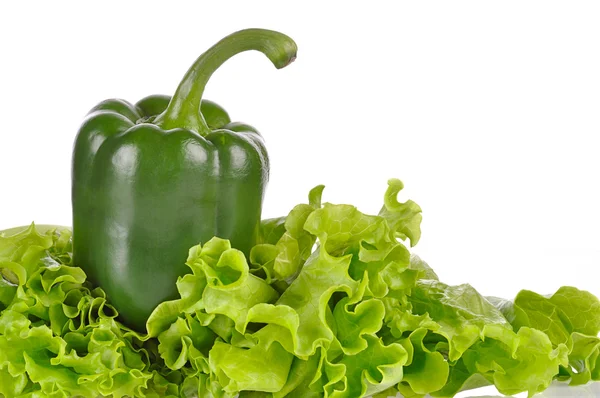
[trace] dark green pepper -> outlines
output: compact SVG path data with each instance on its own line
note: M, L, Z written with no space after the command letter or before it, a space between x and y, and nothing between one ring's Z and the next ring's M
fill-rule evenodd
M111 302L119 311L123 324L143 332L147 318L158 304L178 297L175 280L188 271L185 261L190 247L216 236L231 240L232 246L248 254L257 237L264 191L269 173L269 163L263 140L255 129L245 124L231 122L225 110L216 104L202 99L203 90L212 73L229 58L243 51L257 50L265 54L278 69L284 67L295 59L296 46L292 39L278 32L256 29L250 29L237 32L225 38L199 57L184 77L172 99L166 96L150 96L134 105L122 100L107 100L94 107L81 127L75 142L72 167L72 185L74 264L83 268L92 282L105 290Z

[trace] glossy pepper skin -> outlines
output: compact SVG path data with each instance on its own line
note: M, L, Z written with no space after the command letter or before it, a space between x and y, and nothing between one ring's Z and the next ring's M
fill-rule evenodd
M248 254L256 239L260 220L263 196L269 173L269 163L262 137L253 127L239 123L231 123L227 112L216 104L202 99L204 86L214 71L228 59L239 52L254 50L262 51L279 69L294 61L297 46L289 37L273 31L250 29L229 35L199 57L186 74L172 98L160 95L147 97L135 104L116 99L104 101L92 109L80 129L75 141L72 165L72 192L74 263L84 269L92 282L105 290L111 303L119 310L121 322L136 330L144 332L147 318L159 303L177 298L176 279L189 271L185 264L189 248L214 236L230 239L233 246Z

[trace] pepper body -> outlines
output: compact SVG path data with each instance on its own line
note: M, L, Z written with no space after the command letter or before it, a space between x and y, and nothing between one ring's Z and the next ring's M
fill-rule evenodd
M228 58L223 56L208 67L205 54L189 71L173 98L162 96L147 97L134 105L122 100L107 100L94 107L81 127L74 145L72 169L72 191L74 263L84 269L92 282L105 290L110 301L119 311L122 322L135 330L144 331L147 318L158 304L178 297L176 279L188 272L185 262L190 247L216 236L231 240L232 246L247 254L256 241L260 219L263 196L269 173L268 155L262 138L254 128L240 123L231 123L227 114L220 106L201 98L203 86L213 70ZM202 72L206 76L198 91L198 76ZM246 49L234 48L229 56Z

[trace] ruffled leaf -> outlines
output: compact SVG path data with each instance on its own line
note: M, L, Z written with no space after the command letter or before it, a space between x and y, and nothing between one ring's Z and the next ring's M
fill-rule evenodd
M390 179L388 182L388 188L384 197L384 205L379 214L380 216L384 217L397 237L401 239L409 239L411 246L415 246L420 239L421 234L420 225L422 220L421 209L412 199L400 204L397 198L398 193L404 188L404 184L399 179Z

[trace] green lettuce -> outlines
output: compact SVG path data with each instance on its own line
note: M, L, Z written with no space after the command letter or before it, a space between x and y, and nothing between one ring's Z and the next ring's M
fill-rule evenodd
M3 283L0 287L4 308L0 315L0 391L6 397L44 396L59 397L111 395L115 397L142 396L149 388L149 382L154 376L148 365L148 354L133 336L125 336L129 332L115 320L117 313L107 302L104 294L85 283L86 276L80 268L70 266L71 243L69 230L63 229L40 234L33 225L26 230L14 236L0 238L0 261L3 271Z
M420 239L421 208L412 201L400 202L397 197L404 184L392 178L384 197L384 204L378 215L363 214L355 206L322 203L323 185L310 190L308 203L295 206L287 216L262 221L257 244L247 258L228 241L217 237L190 248L186 264L190 271L177 280L178 299L161 303L146 322L147 334L136 333L119 323L119 315L102 289L89 283L83 270L71 261L71 232L66 228L38 227L0 232L0 397L165 397L243 398L262 397L343 398L395 396L399 392L406 397L453 397L457 392L492 384L503 394L528 393L529 397L545 389L555 380L581 384L600 379L600 302L592 294L567 286L548 297L524 290L512 301L483 296L468 284L453 286L443 284L430 266L410 250Z
M527 290L520 291L512 302L492 297L491 301L500 309L516 330L527 327L534 328L544 332L555 347L565 345L569 348L568 363L562 367L559 379L570 380L571 385L579 385L600 380L600 340L598 336L600 329L600 300L589 292L566 286L561 288L551 296L546 297Z

